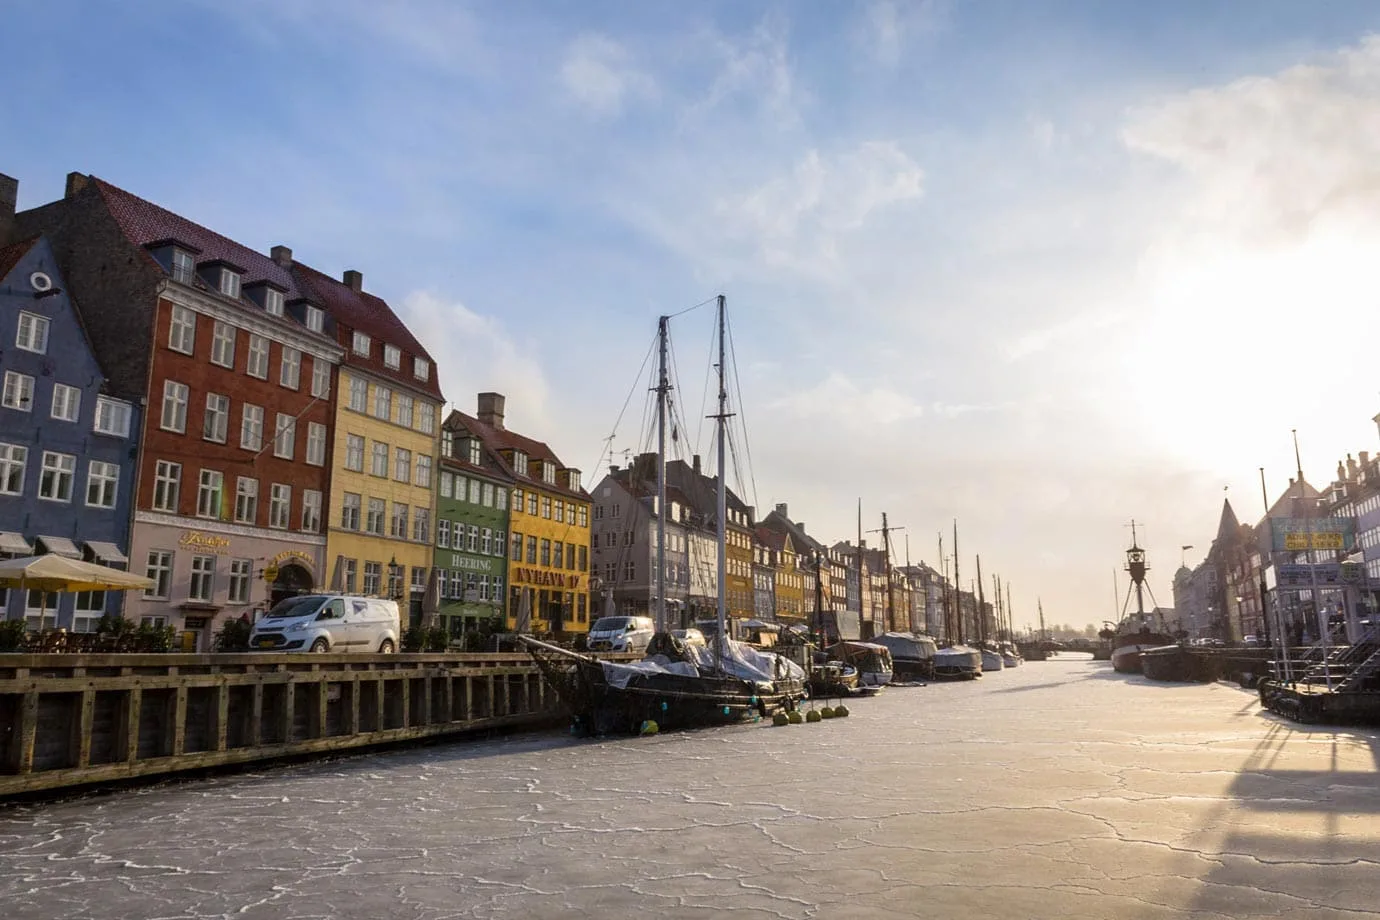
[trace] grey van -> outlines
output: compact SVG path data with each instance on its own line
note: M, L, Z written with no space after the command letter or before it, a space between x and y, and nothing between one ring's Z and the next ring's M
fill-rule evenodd
M302 595L282 600L253 625L249 643L251 651L368 652L393 653L399 648L400 616L396 601L377 598L345 595Z

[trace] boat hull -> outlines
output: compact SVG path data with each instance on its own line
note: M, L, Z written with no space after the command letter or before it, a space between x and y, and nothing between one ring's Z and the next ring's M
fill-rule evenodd
M932 658L920 659L893 658L893 681L898 682L911 682L926 681L934 677L934 664Z

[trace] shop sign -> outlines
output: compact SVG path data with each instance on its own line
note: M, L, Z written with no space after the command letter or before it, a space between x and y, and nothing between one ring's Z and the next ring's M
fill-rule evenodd
M285 550L271 557L268 561L269 566L280 567L286 563L299 564L310 570L314 570L314 559L309 555L299 550Z
M487 574L492 573L494 568L494 560L490 558L475 558L452 553L450 568L480 572Z
M224 554L230 551L231 541L228 537L196 531L189 530L183 532L179 539L179 545L193 549L216 554Z
M580 575L568 575L563 573L530 568L519 567L512 570L511 581L540 586L554 587L572 590L579 589Z

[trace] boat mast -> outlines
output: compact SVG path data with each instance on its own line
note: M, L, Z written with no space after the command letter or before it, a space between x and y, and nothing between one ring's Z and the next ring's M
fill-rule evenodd
M1005 610L1006 610L1008 634L1013 642L1015 638L1014 627L1014 612L1012 607L1010 585L1008 580L1005 585L1006 591L1006 603Z
M718 481L717 486L717 543L718 596L717 613L717 624L719 640L715 645L721 657L727 636L726 553L726 473L725 469L727 422L727 395L725 383L725 295L718 295L717 301L718 319L718 411L716 418L718 431L717 458Z
M892 568L889 551L889 534L887 513L883 511L882 516L883 559L886 578L886 591L887 591L885 620L882 632L890 631L894 622L894 611L892 581Z
M943 617L944 637L947 641L952 642L952 638L949 603L948 598L948 571L947 558L944 553L943 546L943 535L941 530L938 535L938 557L941 564L942 579L941 584L941 597Z
M1144 552L1138 545L1134 519L1131 523L1132 535L1132 546L1127 552L1127 559L1126 568L1134 584L1137 601L1137 610L1139 619L1143 621L1145 613L1143 603L1143 583L1147 569L1144 558Z
M995 623L996 634L995 638L999 643L1002 639L1002 633L1006 630L1005 617L1005 611L1003 605L1000 579L996 573L992 573L992 577L994 589Z
M857 524L857 538L856 565L859 594L860 636L865 639L871 639L873 634L863 635L863 628L865 608L866 587L864 582L863 565L863 550L861 497L858 501Z
M965 627L961 599L961 582L959 578L959 557L957 523L954 519L954 583L955 609L959 643L962 644L965 640Z
M1047 640L1045 623L1042 606L1042 599L1037 597L1037 605L1039 620L1041 641L1045 641Z
M986 621L984 612L985 600L980 562L980 555L976 555L977 618L977 631L980 644L985 644L987 640L986 629Z
M666 631L668 627L666 616L666 569L664 559L666 502L665 445L666 405L670 388L667 369L668 334L669 316L661 316L659 320L659 368L658 385L656 389L658 410L657 492L656 519L657 524L656 543L656 602L655 626L658 633Z

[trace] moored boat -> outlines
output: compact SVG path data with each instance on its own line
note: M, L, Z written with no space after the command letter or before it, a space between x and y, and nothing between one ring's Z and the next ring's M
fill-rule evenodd
M891 655L893 667L893 682L927 681L934 676L934 657L939 648L932 638L917 633L901 632L888 632L874 638L872 642L886 647Z
M1134 614L1124 616L1106 643L1113 668L1120 673L1138 673L1142 671L1141 652L1151 649L1176 644L1176 640L1144 608L1145 577L1148 570L1143 549L1139 547L1136 537L1135 521L1131 521L1132 545L1126 551L1127 561L1125 567L1131 578L1131 589L1135 594L1138 608ZM1128 591L1127 606L1131 599Z
M886 646L870 642L846 640L837 643L826 650L831 658L851 665L858 670L860 688L872 687L879 688L886 686L893 678L894 673L892 656Z
M975 679L982 675L982 657L979 651L965 645L954 645L938 649L934 658L934 675L936 679Z

